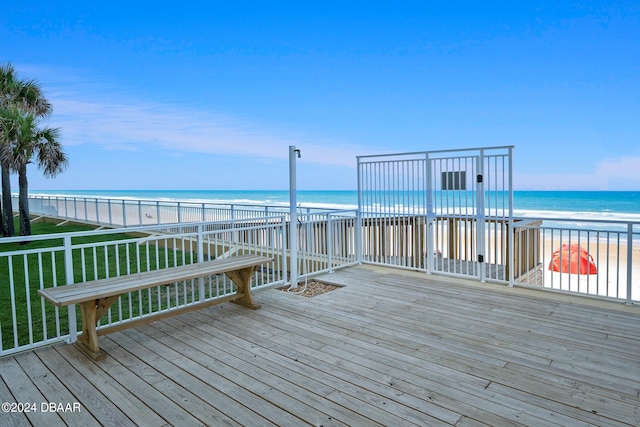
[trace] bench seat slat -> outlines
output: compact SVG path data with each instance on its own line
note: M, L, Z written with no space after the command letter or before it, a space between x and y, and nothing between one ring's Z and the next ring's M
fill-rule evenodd
M64 306L76 303L99 299L156 286L169 284L190 279L253 267L273 261L271 258L255 255L248 254L226 258L151 271L75 284L39 290L39 294L57 306Z

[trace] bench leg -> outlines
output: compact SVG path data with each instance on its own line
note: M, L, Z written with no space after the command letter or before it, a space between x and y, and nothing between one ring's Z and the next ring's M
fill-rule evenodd
M78 339L76 346L87 355L94 360L98 360L102 359L107 355L99 348L98 337L96 327L98 322L108 309L120 296L109 297L85 302L80 304L82 319L82 334Z
M226 272L225 274L237 285L239 294L243 295L237 299L232 301L233 302L252 309L259 309L262 307L253 301L250 288L250 284L252 275L255 270L255 267L250 267L239 270Z

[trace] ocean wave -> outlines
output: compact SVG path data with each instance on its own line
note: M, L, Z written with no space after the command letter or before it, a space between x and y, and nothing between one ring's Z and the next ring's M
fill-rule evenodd
M552 210L522 210L514 209L514 216L519 217L547 218L573 220L600 221L611 221L636 222L640 222L640 214L621 212L617 212L609 210L599 212L589 211L570 211L566 210L562 211Z

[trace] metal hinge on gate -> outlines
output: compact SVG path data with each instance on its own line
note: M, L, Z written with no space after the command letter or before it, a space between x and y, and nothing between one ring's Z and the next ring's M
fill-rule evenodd
M482 183L483 181L483 175L479 174L478 176L477 174L477 178L476 182L478 183Z
M478 261L479 263L483 263L484 261L484 255L478 255Z

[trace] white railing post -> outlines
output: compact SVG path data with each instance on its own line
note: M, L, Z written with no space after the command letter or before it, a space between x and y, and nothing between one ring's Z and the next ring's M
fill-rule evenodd
M64 242L64 251L65 271L66 285L70 285L74 283L74 270L72 254L72 244L70 236L65 236L63 240ZM69 338L67 342L70 343L75 343L77 340L77 335L76 308L75 304L70 304L68 308Z
M293 289L297 288L298 272L298 265L297 258L298 252L297 243L297 199L296 176L296 155L300 155L300 151L294 146L289 146L289 160L290 202L289 239L290 243L289 252L290 253L291 287Z
M182 223L181 205L181 202L177 202L177 221L178 223Z
M626 285L627 289L627 296L625 304L630 305L632 304L632 282L633 260L633 224L628 222L627 227L627 281Z
M333 222L331 218L331 214L327 214L327 236L326 240L327 244L327 252L328 266L329 272L333 272L333 260L332 262L333 254ZM343 236L343 239L347 237Z
M286 245L287 237L287 219L285 215L283 215L281 221L281 236L280 241L281 239L282 257L282 275L283 283L287 284L288 280L288 274L287 251L287 243Z
M515 261L515 223L513 215L513 148L509 146L508 153L508 207L509 211L508 228L509 233L507 237L509 250L507 255L509 268L509 277L505 279L509 280L509 286L512 287L515 285L515 268L516 270ZM525 229L528 237L529 234L529 229ZM529 242L527 237L527 250L529 247ZM520 244L522 245L523 240L519 239Z
M204 262L204 238L203 234L204 230L203 224L198 224L197 229L197 262L200 263ZM199 301L205 301L205 288L204 277L199 277L198 279Z
M359 157L357 157L357 207L355 222L354 224L355 230L354 236L355 240L355 247L356 263L362 264L363 260L363 236L362 231L363 223L362 212L364 204L363 197L363 185L362 181L363 179L362 174L363 174L361 161Z
M108 214L108 223L109 225L113 225L112 217L111 204L111 199L109 199L107 200Z
M96 197L95 202L95 216L96 214L95 220L98 224L99 222L99 209L98 200Z
M432 162L429 153L425 153L425 163L425 180L426 198L425 196L426 211L425 215L426 221L426 237L426 269L429 274L433 273L435 269L436 250L434 237L435 235L436 219L436 215L434 207L434 184L432 176Z
M143 225L142 214L142 207L141 202L142 201L138 200L138 209L139 225Z
M126 202L123 198L122 203L122 220L123 226L125 226L127 225L126 216L127 218L126 211Z
M156 201L156 211L157 223L158 225L161 223L160 214L161 216L160 202L158 201Z
M359 208L356 213L355 222L354 221L355 231L354 235L355 241L355 247L356 263L362 264L363 260L363 232L362 234L363 221L362 214Z
M478 176L477 183L477 213L476 211L478 236L477 241L477 261L479 265L479 278L482 283L486 281L486 261L485 257L486 243L485 203L484 168L484 150L480 150L480 154L477 161L478 162L477 169Z

